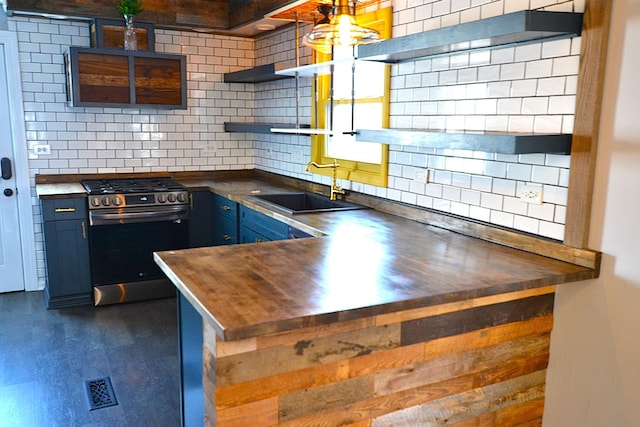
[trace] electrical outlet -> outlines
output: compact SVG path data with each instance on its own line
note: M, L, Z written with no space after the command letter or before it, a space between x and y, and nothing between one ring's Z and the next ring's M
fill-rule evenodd
M37 155L47 155L51 154L51 149L50 145L49 145L38 144L33 146L33 152Z
M429 172L428 169L424 169L426 170L417 170L414 174L413 180L417 182L424 183L428 183Z
M520 187L518 195L521 201L528 203L535 204L542 204L543 189L542 185L535 185L527 184Z

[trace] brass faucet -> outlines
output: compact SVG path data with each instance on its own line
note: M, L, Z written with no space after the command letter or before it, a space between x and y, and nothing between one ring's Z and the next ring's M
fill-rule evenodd
M337 184L337 169L340 165L337 162L335 158L332 164L319 164L312 161L307 164L305 170L310 172L311 166L318 168L333 168L332 179L332 183L330 195L330 200L334 201L337 200L337 194L345 194L345 191L341 187L341 186Z

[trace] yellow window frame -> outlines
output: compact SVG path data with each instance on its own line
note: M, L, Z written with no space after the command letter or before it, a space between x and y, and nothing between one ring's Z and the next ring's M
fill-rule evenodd
M340 166L337 172L338 178L384 187L388 186L388 145L380 143L381 159L380 164L362 162L343 159L336 159ZM312 102L312 127L325 128L327 119L325 112L330 99L330 75L325 75L318 77L313 93L318 95L318 102ZM389 7L361 15L357 17L357 24L378 30L383 40L391 37L392 21L392 9ZM370 102L382 102L382 128L389 128L390 73L389 66L386 65L384 75L384 88L383 97L355 99L356 104ZM311 139L311 160L315 162L325 164L333 162L334 158L326 156L326 135L313 135ZM317 54L314 62L321 62L331 60L330 55ZM326 175L331 175L332 171L328 169L316 169L311 172ZM352 102L343 100L333 100L334 104ZM314 122L317 116L317 123Z

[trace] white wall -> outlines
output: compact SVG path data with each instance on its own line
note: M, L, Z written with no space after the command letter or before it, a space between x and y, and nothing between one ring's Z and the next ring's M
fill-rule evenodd
M411 61L392 66L390 127L400 128L527 132L572 132L581 37ZM389 156L389 186L385 188L342 180L345 188L559 240L563 240L570 156L537 154L507 155L466 150L434 149L391 145ZM394 0L379 2L378 7L393 6L393 33L395 37L527 9L583 12L585 2L570 0ZM328 184L329 177L304 172L304 166L309 160L309 137L255 135L254 140L256 168ZM290 81L256 84L254 120L266 122L294 122L293 85ZM293 58L293 30L285 30L256 39L256 63L261 64ZM544 188L543 205L522 203L517 197L518 191L526 183L540 184ZM308 110L310 78L301 78L303 112ZM417 173L429 168L433 181L426 184L413 179ZM309 123L308 115L304 115L304 123Z
M63 54L71 46L90 46L89 23L17 16L9 19L9 29L17 33L24 104L26 136L29 148L36 144L50 144L51 155L30 156L29 171L31 179L38 276L38 285L44 288L46 272L40 203L35 193L35 174L72 174L85 173L186 171L254 168L253 143L242 135L224 133L224 122L237 120L251 114L253 107L253 89L249 90L242 85L223 83L223 74L234 69L251 67L254 62L254 43L251 39L178 31L156 30L156 51L187 55L188 110L167 110L151 108L107 108L69 107L66 102Z
M640 123L638 119L640 94L638 71L640 67L640 2L636 0L618 0L614 2L606 72L606 79L597 166L590 247L604 252L600 279L560 286L556 295L555 321L551 342L551 358L548 373L544 425L549 427L630 426L640 426L640 259L639 255L640 231L640 190Z
M29 160L30 176L38 174L166 171L256 168L327 184L330 178L303 171L309 159L309 138L278 135L229 134L222 131L224 121L294 122L295 91L292 80L254 84L222 84L222 73L270 62L292 66L294 61L294 31L290 26L254 40L177 31L157 30L156 51L187 54L189 110L171 110L107 108L74 108L66 105L62 53L71 45L87 46L90 40L88 23L17 17L9 21L11 29L18 32L28 144L50 144L51 155ZM576 38L408 62L392 67L391 122L393 127L438 128L473 130L570 132L572 128L580 41ZM560 240L564 232L570 155L508 155L460 150L438 150L390 145L389 188L342 181L345 188ZM577 0L396 0L380 2L380 7L393 6L393 36L398 36L526 9L582 11L584 4ZM543 205L525 204L517 198L518 189L527 182L544 186ZM33 195L40 280L44 285L44 259L39 202ZM310 110L310 79L301 79L301 115L307 124ZM415 173L430 168L433 182L427 184L414 180ZM309 49L305 49L302 63L309 62Z

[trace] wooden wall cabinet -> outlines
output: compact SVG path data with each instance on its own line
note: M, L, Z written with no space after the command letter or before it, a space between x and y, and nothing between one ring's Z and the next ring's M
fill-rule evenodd
M151 52L93 48L71 47L65 58L65 64L67 76L67 100L70 106L79 107L151 107L169 109L187 109L186 70L186 57L182 55L160 54Z

